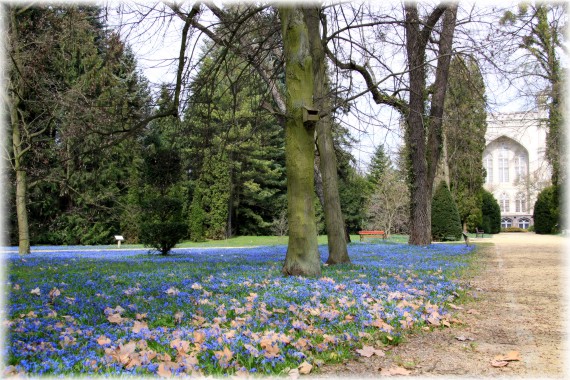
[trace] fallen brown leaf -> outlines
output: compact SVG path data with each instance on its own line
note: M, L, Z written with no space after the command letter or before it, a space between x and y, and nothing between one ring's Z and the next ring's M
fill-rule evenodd
M311 364L306 361L304 361L298 368L300 374L309 374L311 371L313 367Z
M110 316L107 318L109 322L118 324L122 323L125 319L121 317L122 316L118 313L110 315Z
M97 343L100 345L110 344L111 342L110 338L107 337L103 335L102 335L97 339Z
M170 369L163 363L161 363L158 368L157 373L158 376L163 377L172 377L172 373Z
M361 356L366 357L370 357L374 355L381 356L381 357L385 356L385 353L381 350L375 349L375 348L371 346L363 345L363 349L358 349L355 351L361 355Z
M511 351L504 355L499 355L494 358L495 361L519 361L521 360L520 356L520 352L516 351Z
M226 347L224 345L224 349L219 351L214 351L214 356L218 359L220 366L225 367L229 366L229 364L233 357L233 352Z
M505 361L501 361L493 360L491 362L491 366L496 367L503 367L507 366L509 362Z
M148 329L148 324L145 322L135 321L133 326L132 328L132 332L134 333L138 333L143 329Z
M388 376L401 375L405 376L410 375L411 372L406 369L402 367L392 366L394 367L386 368L382 368L381 371L381 375L384 376Z

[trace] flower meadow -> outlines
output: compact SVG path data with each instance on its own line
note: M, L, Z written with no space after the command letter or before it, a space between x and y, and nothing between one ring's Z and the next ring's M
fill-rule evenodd
M473 247L440 244L422 248L398 244L353 243L348 246L352 264L323 267L322 278L284 277L280 271L286 252L285 246L232 249L178 249L166 257L150 254L143 250L84 249L79 247L35 249L31 255L20 257L15 253L4 253L8 268L5 288L8 311L6 355L10 373L37 375L201 375L290 374L294 371L306 373L323 363L338 362L357 355L356 351L368 343L382 349L399 342L408 330L442 328L458 322L453 316L452 303L461 291L456 278L473 256ZM322 263L327 259L326 245L320 248Z

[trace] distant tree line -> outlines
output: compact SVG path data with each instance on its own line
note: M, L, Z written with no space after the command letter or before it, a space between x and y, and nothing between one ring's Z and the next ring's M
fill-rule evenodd
M462 230L495 225L486 213L489 198L482 190L481 152L484 146L486 97L477 57L495 64L474 40L467 39L465 50L454 48L454 38L464 23L457 21L458 14L470 21L476 9L460 9L455 2L426 6L408 3L399 8L334 4L329 7L261 4L239 4L220 7L213 3L160 3L135 14L141 23L146 17L162 20L166 30L175 19L181 27L175 83L164 83L156 94L139 70L131 49L106 22L106 13L94 5L8 5L8 82L9 116L8 181L12 186L8 195L12 242L19 242L20 253L29 253L30 244L108 244L119 231L131 242L152 243L163 253L178 239L221 239L240 234L284 233L288 221L289 244L283 270L285 274L320 275L316 233L328 233L329 264L349 263L346 232L374 226L410 234L410 245L429 245L434 238L431 220L435 187L443 177L456 205ZM519 14L504 13L501 36L511 52L526 48L534 65L526 65L527 74L539 77L546 71L545 86L549 87L549 157L555 185L564 181L558 144L562 121L560 84L563 74L557 52L562 38L558 22L565 14L563 7L539 5L519 7ZM379 147L367 176L355 171L347 130L336 121L338 112L349 112L353 101L366 94L375 106L391 108L400 114L404 144L394 164ZM190 42L196 33L207 38L197 62L189 58ZM405 67L392 67L383 60L397 53ZM215 21L202 17L206 9ZM156 243L164 235L170 240Z
M27 173L24 198L30 244L111 244L115 234L123 234L129 243L145 243L156 239L156 233L182 240L222 239L237 235L272 235L286 206L284 132L274 116L262 107L267 92L257 74L236 58L229 58L222 69L213 64L223 52L214 46L204 49L199 70L186 91L187 103L180 118L172 116L157 119L140 127L129 129L153 113L170 110L174 101L173 87L164 84L154 100L148 82L140 72L130 48L108 29L100 9L93 6L46 6L12 10L12 52L21 60L12 73L10 84L17 114L13 120L11 142L13 153L6 173L10 186L7 193L11 244L19 244L17 187L20 173ZM355 232L360 229L364 220L364 199L357 189L365 180L354 168L347 131L336 124L335 142L343 210L349 231ZM319 232L324 233L324 216L315 193L315 202L319 217ZM15 141L14 132L21 132L21 141Z

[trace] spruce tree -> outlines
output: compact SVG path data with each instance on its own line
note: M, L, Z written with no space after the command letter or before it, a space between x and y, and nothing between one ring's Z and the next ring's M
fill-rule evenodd
M462 233L461 221L460 220L458 210L445 181L441 181L436 190L433 199L432 204L431 219L432 237L434 240L441 241L450 239L455 240L461 239Z
M390 159L386 153L383 144L380 144L376 149L371 159L369 169L369 173L367 177L368 180L371 184L373 186L377 185L379 180L381 179L384 173L391 169L391 163Z
M273 116L259 106L263 103L265 88L259 85L260 79L252 70L230 54L225 55L226 64L220 67L213 64L217 56L221 59L219 50L214 49L204 59L195 80L191 83L192 93L181 129L186 132L183 157L192 182L202 182L204 190L201 196L205 219L205 237L220 239L236 235L254 234L259 235L270 234L274 220L285 208L285 194L286 190L284 148L284 132Z
M112 132L124 130L126 126L135 124L148 114L150 100L146 80L138 74L134 55L115 33L109 30L102 20L99 7L79 5L61 6L41 6L11 7L10 48L13 66L10 75L9 91L12 96L10 107L14 116L14 155L19 173L25 173L28 183L16 181L24 187L18 191L17 200L25 199L32 244L107 244L111 242L113 234L120 233L120 217L122 200L126 195L134 154L133 144L122 141L123 134Z

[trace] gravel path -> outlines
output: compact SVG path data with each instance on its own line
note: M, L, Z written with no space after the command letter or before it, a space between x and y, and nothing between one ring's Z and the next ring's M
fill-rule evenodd
M317 377L360 378L381 376L388 368L405 367L413 377L457 377L480 378L485 377L570 378L570 352L568 343L569 333L568 280L570 264L566 247L566 238L558 236L547 236L530 233L502 233L491 238L473 240L477 242L488 242L493 244L480 249L483 268L471 282L475 301L467 304L464 310L458 311L458 315L465 325L413 335L404 343L388 351L385 357L360 358L347 363L322 368ZM496 357L517 351L521 360L508 362L505 367L494 367L491 363Z

